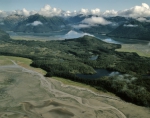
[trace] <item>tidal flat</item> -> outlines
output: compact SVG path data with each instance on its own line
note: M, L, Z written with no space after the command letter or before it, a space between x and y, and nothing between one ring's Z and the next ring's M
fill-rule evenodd
M66 83L60 79L51 78L47 78L43 76L43 75L32 68L24 68L28 67L27 62L30 60L22 59L22 60L15 58L11 57L3 56L3 60L4 59L11 62L10 64L4 65L4 63L0 65L0 75L1 73L0 82L0 117L3 118L55 118L53 117L62 118L81 118L85 117L92 118L104 118L108 117L117 118L131 118L135 117L138 118L142 117L144 118L148 118L150 114L149 108L142 107L129 103L123 101L119 98L114 95L109 93L99 92L94 92L88 88L84 88L84 86L75 86L74 82L70 81L71 82ZM19 64L23 63L24 67L19 65Z

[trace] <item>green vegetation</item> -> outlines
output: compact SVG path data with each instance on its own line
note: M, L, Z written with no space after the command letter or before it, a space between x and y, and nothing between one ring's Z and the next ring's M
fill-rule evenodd
M130 52L119 52L114 51L122 46L117 44L112 44L106 43L93 37L87 36L83 36L85 37L75 39L71 39L58 41L47 41L43 42L39 41L11 40L0 40L0 54L3 55L16 56L29 58L33 60L31 66L44 69L47 73L46 76L56 76L65 78L70 80L87 84L92 86L99 90L108 91L112 92L119 96L123 99L127 101L135 103L139 105L150 106L150 89L147 83L150 82L149 76L150 72L150 58L144 57L140 57L138 54ZM88 74L95 74L95 68L103 68L108 70L121 72L123 75L121 76L115 76L105 77L98 79L81 79L75 75L79 73ZM89 59L94 55L98 55L98 59L94 60ZM129 75L124 75L125 73ZM142 82L142 84L139 83Z
M5 56L0 56L0 66L7 65L9 65L14 64Z
M137 78L129 75L119 75L121 76L105 77L104 77L98 80L95 80L95 84L96 82L98 83L94 86L97 86L97 89L102 88L106 90L114 93L118 96L127 101L134 103L138 105L146 106L149 107L150 105L150 87L148 86L150 82L150 78L149 77L145 77L139 76Z
M11 60L15 61L18 65L22 66L31 70L37 71L38 72L44 75L46 74L46 71L42 70L44 69L39 68L35 68L30 66L30 65L32 62L32 60L27 58L18 57L12 56L0 56L0 66L7 65L12 65L13 63Z
M119 25L123 23L131 20L131 18L126 19L125 17L116 16L114 17L107 17L103 18L110 22L111 22L115 24L111 24L111 23L107 25L101 25L99 24L98 26L98 24L94 26L91 26L79 29L82 30L80 31L91 33L97 34L101 34L105 33L103 34L109 33L116 29L118 26ZM72 24L77 24L82 23L83 20L87 18L97 17L98 16L86 15L87 16L80 14L79 15L73 16L68 18L68 21Z
M116 51L123 52L135 52L139 55L141 56L150 57L150 45L148 44L142 44L144 45L140 44L122 44L122 47L120 49L116 49Z
M12 36L10 37L14 40L29 40L42 41L48 41L49 39L49 37L45 37L31 36L24 36L20 35L22 36ZM56 37L56 39L57 39L57 38Z
M149 38L150 36L150 23L146 22L141 22L134 20L131 21L125 24L120 25L120 26L108 34L108 36L110 36L122 38L138 39L143 40L150 40Z
M8 34L2 30L0 28L0 39L3 40L9 40L10 38Z

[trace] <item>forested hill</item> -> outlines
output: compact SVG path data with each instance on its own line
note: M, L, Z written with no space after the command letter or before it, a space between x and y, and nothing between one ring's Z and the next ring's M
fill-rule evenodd
M79 47L80 46L84 46L88 48L87 50L91 49L90 48L94 49L92 48L97 49L101 49L99 48L109 50L114 50L118 48L121 48L121 45L108 43L105 42L97 39L97 38L86 35L80 38L77 38L73 40L74 39L66 39L65 42L71 42L71 40L74 44L74 42L78 42Z
M122 38L138 39L143 40L149 40L150 42L150 23L146 22L141 22L134 20L132 21L121 25L110 33L107 35L110 36Z
M0 29L0 40L6 40L10 39L9 33L8 35L5 31L4 31Z

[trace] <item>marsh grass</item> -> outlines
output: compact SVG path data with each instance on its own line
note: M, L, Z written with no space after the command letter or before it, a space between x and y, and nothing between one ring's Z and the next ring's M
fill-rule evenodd
M116 51L123 52L136 52L138 55L146 57L150 57L150 46L149 45L135 44L122 44L122 48L118 49L116 49Z
M12 65L13 64L11 60L15 61L18 65L22 66L29 69L34 70L44 75L46 74L46 71L42 70L44 69L39 68L35 68L30 66L30 65L32 62L32 60L26 58L11 56L0 56L0 66L5 65Z

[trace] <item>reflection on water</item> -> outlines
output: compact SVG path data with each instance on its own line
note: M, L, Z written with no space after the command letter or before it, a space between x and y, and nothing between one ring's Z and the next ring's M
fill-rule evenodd
M79 31L69 30L63 30L61 31L57 31L57 32L55 31L47 33L29 33L19 32L7 31L12 38L20 37L21 35L22 39L26 39L28 38L32 40L32 39L36 40L37 37L37 40L40 39L54 40L58 40L71 39L82 37L85 35L93 36L93 37L95 36L88 33L84 33Z
M23 35L32 36L45 36L49 37L50 36L54 36L66 34L69 30L61 30L59 31L53 31L46 33L36 33L32 32L28 33L22 32L18 32L8 31L6 32L10 34L9 35L13 36L16 35L21 36L19 35L25 36Z
M97 60L98 56L99 55L93 55L93 56L88 59L90 60Z
M96 74L88 75L82 74L78 74L75 76L85 79L98 79L105 76L111 76L120 75L120 73L119 72L109 71L105 69L96 69L95 72L96 70Z
M120 43L122 42L116 41L110 38L105 38L107 39L102 40L108 43L118 44L122 44Z
M96 38L97 36L97 38L109 43L120 44L146 44L149 42L147 41L135 39L122 38L110 37L106 35L100 34L93 34Z

